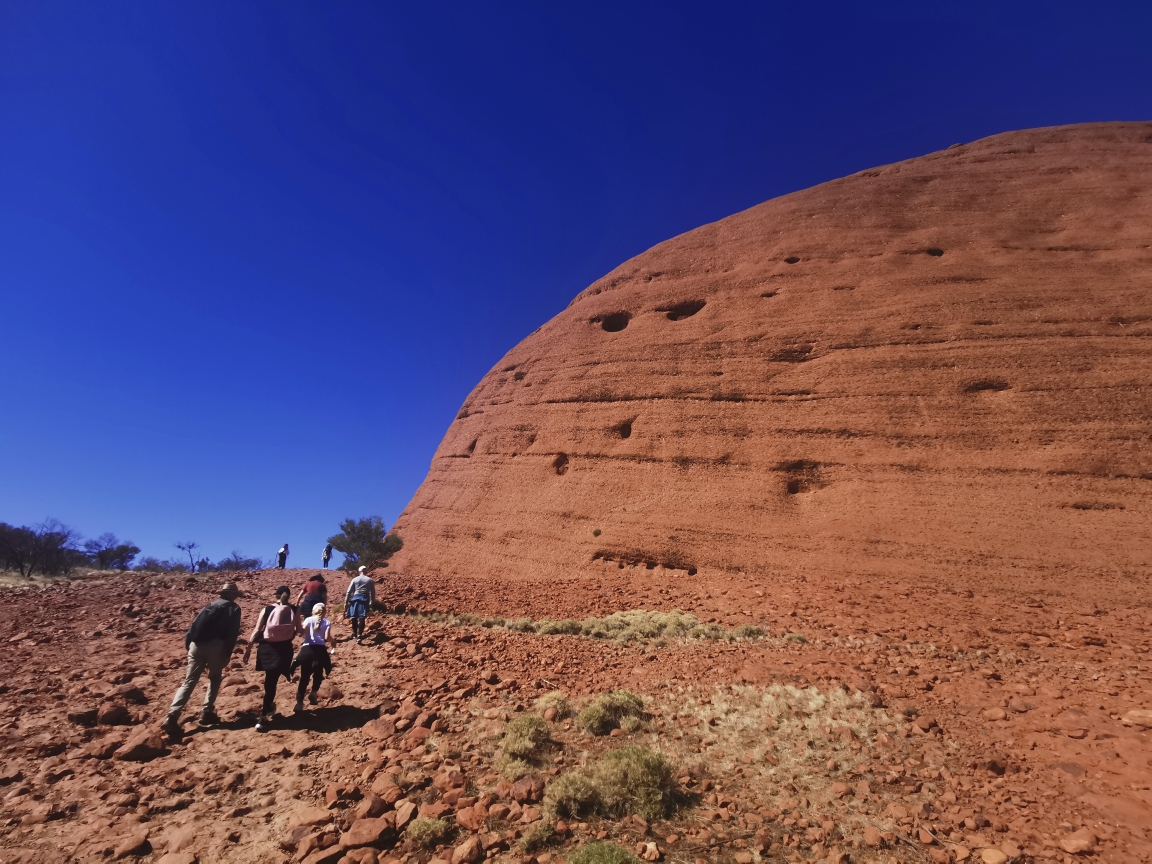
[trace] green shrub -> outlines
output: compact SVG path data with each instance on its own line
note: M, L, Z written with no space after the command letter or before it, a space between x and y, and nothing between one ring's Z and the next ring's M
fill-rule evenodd
M548 693L538 699L535 704L536 708L542 713L549 708L555 708L557 718L563 718L571 715L571 708L565 695L562 691L556 690Z
M517 632L530 633L536 632L536 626L530 618L522 618L514 621L508 622L506 624L507 629Z
M604 755L592 768L591 779L597 791L600 807L608 815L619 817L630 814L636 814L650 821L664 816L671 787L672 769L666 758L661 754L640 746L628 746Z
M644 713L643 703L639 697L626 690L617 690L599 697L578 715L577 722L586 729L596 735L605 735L618 726L625 717L642 717Z
M540 747L550 738L547 723L540 716L533 714L522 714L508 724L502 746L503 754L508 759L532 760L538 757Z
M439 818L418 818L408 825L405 834L413 845L425 848L431 848L443 842L449 835L452 826L446 820Z
M639 864L639 859L631 853L615 844L606 842L597 842L586 845L566 857L567 864Z
M764 635L764 631L759 627L748 624L739 626L734 632L734 635L739 638L754 639L760 638Z
M503 627L506 622L504 618L496 617L485 619L481 622L481 626L489 629L495 627Z
M545 789L544 800L545 806L549 813L568 818L580 817L594 811L599 796L595 786L584 773L572 771L563 774L548 783Z

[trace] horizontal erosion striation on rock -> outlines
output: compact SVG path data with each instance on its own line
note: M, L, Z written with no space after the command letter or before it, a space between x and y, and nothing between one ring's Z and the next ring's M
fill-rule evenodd
M423 573L608 578L622 567L706 576L719 570L854 569L979 566L1009 572L1104 565L1146 573L1152 542L1145 514L1152 503L1152 195L1152 125L1122 123L1017 131L865 172L771 201L662 243L613 270L508 353L468 397L437 451L428 476L397 524L407 543L393 566Z

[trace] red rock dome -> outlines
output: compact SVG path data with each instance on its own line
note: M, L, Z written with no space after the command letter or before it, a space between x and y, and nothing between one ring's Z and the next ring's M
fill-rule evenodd
M568 308L516 345L470 394L434 456L427 478L395 525L407 543L392 566L411 574L611 578L621 567L670 570L698 580L720 571L769 576L775 572L903 573L947 580L949 573L1039 576L1087 569L1147 576L1152 548L1152 123L1107 123L1012 132L857 174L770 201L662 243L625 263L577 295Z

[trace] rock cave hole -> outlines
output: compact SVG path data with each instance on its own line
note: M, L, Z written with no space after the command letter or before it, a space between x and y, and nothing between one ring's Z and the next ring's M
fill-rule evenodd
M633 420L629 419L624 421L623 421L613 428L617 435L622 439L627 439L631 437Z
M519 381L525 378L527 373L523 369L515 372L513 376L514 380Z
M790 256L784 259L786 263L792 265L800 262L800 258L796 256Z
M467 447L466 450L467 455L470 456L473 454L478 443L478 438L474 438L471 442Z
M968 393L989 392L997 392L1006 390L1010 388L1010 384L1005 379L999 378L987 378L974 381L965 386L963 392Z
M689 566L687 572L689 576L695 576L698 572L696 566Z
M672 321L676 321L693 316L703 309L706 304L705 300L691 300L678 303L672 306L658 308L656 311L665 312L668 319Z
M603 330L607 332L619 332L625 329L630 321L632 315L628 312L615 312L603 317L600 322Z
M839 285L835 286L834 285L832 290L837 291L851 291L855 290L855 285Z
M801 486L799 479L789 479L786 486L787 494L792 495L800 494Z
M761 298L771 298L776 296L778 292L773 290L761 293Z
M570 460L567 454L563 453L558 453L551 464L557 475L563 475L567 472Z
M937 248L933 247L925 250L927 255L934 257L940 257L944 255L944 250Z

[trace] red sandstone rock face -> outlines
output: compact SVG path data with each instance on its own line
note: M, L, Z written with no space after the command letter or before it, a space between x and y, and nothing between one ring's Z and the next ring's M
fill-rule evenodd
M855 175L774 200L660 244L609 273L508 353L471 393L437 451L429 475L396 525L406 544L392 566L412 574L509 577L605 576L622 567L673 570L706 578L719 572L835 571L999 575L1090 570L1147 574L1152 547L1148 507L1152 497L1152 123L1113 123L1008 133Z

